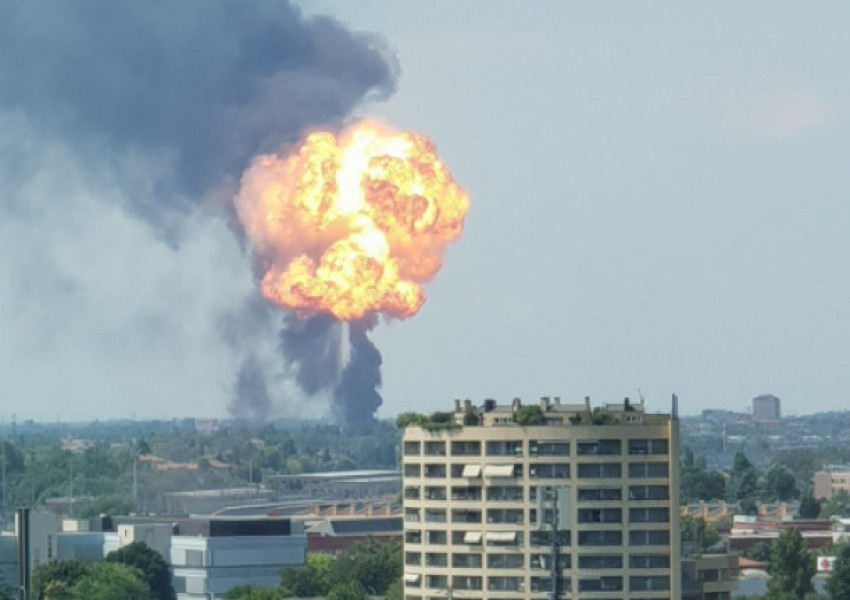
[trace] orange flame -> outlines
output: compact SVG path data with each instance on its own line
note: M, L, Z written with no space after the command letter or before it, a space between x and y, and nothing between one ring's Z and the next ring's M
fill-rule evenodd
M446 246L460 236L469 200L436 155L433 144L423 135L406 132L393 132L374 122L359 122L336 135L323 131L311 133L290 156L265 155L257 158L243 176L241 190L235 201L238 215L263 265L262 292L267 299L295 310L302 318L320 312L329 312L341 320L353 320L375 311L402 318L416 314L426 298L421 286L439 271Z

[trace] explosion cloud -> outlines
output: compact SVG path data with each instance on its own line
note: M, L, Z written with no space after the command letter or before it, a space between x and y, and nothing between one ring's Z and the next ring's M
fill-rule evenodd
M336 133L325 131L313 132L286 156L266 155L257 158L243 176L236 211L257 255L263 295L272 302L293 310L306 323L284 336L286 347L308 348L303 339L326 340L325 330L331 326L327 316L349 323L350 357L338 380L327 360L340 354L328 352L323 341L317 341L313 360L302 359L298 377L307 392L333 385L333 404L337 417L346 423L369 420L382 401L376 390L380 385L381 354L366 336L379 313L402 319L416 314L426 299L422 286L438 272L447 246L460 236L469 201L437 157L432 143L420 134L393 131L376 123L361 120ZM317 370L304 368L307 364L325 366ZM324 379L314 378L316 372L330 375Z

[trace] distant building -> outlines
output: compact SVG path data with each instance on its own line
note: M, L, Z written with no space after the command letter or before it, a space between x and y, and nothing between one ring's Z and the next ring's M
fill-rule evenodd
M219 600L231 588L242 585L275 586L280 582L280 568L303 565L306 557L307 542L302 523L285 518L192 518L164 521L131 517L116 517L114 526L110 519L81 520L65 523L60 531L55 516L47 513L29 513L28 509L21 509L16 536L18 551L18 575L13 581L28 581L27 573L37 566L53 559L95 561L101 560L110 552L135 541L143 541L159 552L172 567L174 585L178 600ZM7 538L0 538L0 570L9 571ZM106 530L97 530L98 524L106 526Z
M780 399L774 395L766 394L753 398L752 403L752 419L755 421L773 421L781 419Z
M816 499L830 499L839 492L850 492L850 465L827 465L821 470L815 473L812 480L813 486L813 494Z
M394 541L401 542L403 538L403 519L400 515L383 517L326 517L318 521L311 522L306 530L308 552L314 553L337 554L344 551L353 544L365 541L370 538L380 543Z

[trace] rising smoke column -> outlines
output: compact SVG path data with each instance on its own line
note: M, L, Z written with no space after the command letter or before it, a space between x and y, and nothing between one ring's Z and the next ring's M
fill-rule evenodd
M461 235L469 200L437 156L433 145L424 135L396 131L374 122L358 121L339 131L315 131L284 153L259 156L243 175L240 192L235 200L236 211L255 252L262 294L269 301L292 310L306 331L318 328L319 340L326 339L322 329L331 327L329 319L348 323L349 360L340 374L328 367L311 370L305 391L331 389L334 417L342 424L362 424L370 421L380 404L381 355L366 335L377 323L378 314L401 319L416 315L425 300L424 285L439 272L447 246ZM322 366L323 361L304 357L301 363ZM325 342L320 341L316 349L327 357Z
M329 17L305 17L289 1L265 2L250 0L148 0L123 4L109 0L0 0L0 81L0 116L13 115L49 139L58 140L86 163L87 170L110 182L119 192L113 195L127 212L151 225L175 252L180 252L182 234L198 218L210 218L197 208L225 195L229 202L216 205L235 219L229 193L221 192L235 180L258 152L268 152L299 139L310 127L339 125L363 99L387 96L396 88L397 62L378 37L349 31ZM275 323L281 316L249 299L243 308L224 319L225 338L234 344L241 364L231 411L235 414L261 415L266 410L256 405L256 391L265 387L265 377L253 349L260 335L254 328L257 321ZM5 188L0 213L26 210L24 189L35 166L23 162L18 151L0 155L0 176ZM283 329L287 358L308 390L315 387L316 373L327 365L314 359L315 342Z
M234 417L242 420L258 422L264 421L268 418L271 407L271 403L262 366L256 356L250 355L242 364L238 373L234 394L234 399L229 408Z

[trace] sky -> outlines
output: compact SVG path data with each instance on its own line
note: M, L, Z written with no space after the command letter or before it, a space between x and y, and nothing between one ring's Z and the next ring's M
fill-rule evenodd
M428 299L418 314L406 320L384 319L370 334L383 359L380 416L449 409L454 398L536 401L539 396L559 396L563 402L611 402L644 396L650 410L669 411L671 394L678 394L683 415L714 407L744 411L756 394L777 394L787 415L846 409L850 403L845 365L850 357L850 236L850 137L849 6L844 2L502 2L486 1L403 3L381 0L284 3L147 3L134 14L111 14L109 2L66 3L44 0L24 5L0 0L16 16L0 26L0 68L0 418L47 420L226 416L241 366L256 360L268 370L269 416L320 417L328 413L327 398L304 396L279 355L274 311L256 309L256 288L249 249L232 218L233 186L253 156L295 140L301 128L366 116L428 135L471 203L463 237L449 249L443 269L426 289Z

